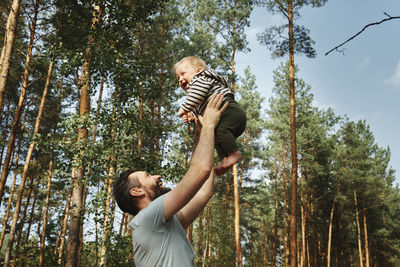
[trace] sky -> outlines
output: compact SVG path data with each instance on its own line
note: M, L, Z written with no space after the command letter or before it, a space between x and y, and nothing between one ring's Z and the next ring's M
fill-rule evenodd
M365 120L369 126L375 138L375 142L382 148L390 147L391 153L390 166L396 170L396 184L400 184L400 108L399 104L400 92L400 19L393 19L377 25L368 27L365 31L344 46L344 53L332 52L325 57L325 53L360 31L368 24L381 21L387 17L384 12L391 16L400 16L400 0L330 0L323 7L317 8L304 7L300 10L301 18L295 22L310 30L310 36L315 42L314 48L318 55L312 59L301 56L295 56L295 63L299 68L298 76L311 86L311 91L314 96L314 104L322 109L332 108L336 115L347 115L351 121ZM252 74L256 75L258 90L267 101L271 94L273 83L273 72L285 58L272 59L268 50L257 42L257 34L263 32L266 27L273 25L280 25L284 22L281 16L273 16L264 8L258 7L252 13L250 26L245 30L251 51L245 54L239 53L237 59L237 69L240 75L246 67L250 66Z

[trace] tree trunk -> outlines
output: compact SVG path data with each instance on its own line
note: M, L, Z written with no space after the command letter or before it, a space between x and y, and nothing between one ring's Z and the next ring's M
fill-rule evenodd
M384 209L382 216L383 227L386 228L386 218L385 213L386 213ZM385 234L384 239L384 243L383 241L384 248L383 246L384 251L387 251L387 238ZM388 254L384 253L384 257L385 267L389 266L388 265L387 255Z
M21 181L18 191L17 197L17 201L14 212L8 241L8 245L4 257L4 267L8 266L10 259L16 231L19 212L20 212L22 199L24 191L25 184L27 177L28 169L30 160L29 153L32 147L29 147L28 153L22 174ZM24 75L24 79L21 93L16 114L14 119L13 128L19 124L19 120L21 112L23 101L25 97L28 80L29 73L28 68L32 52L33 42L35 32L35 28L37 15L37 11L39 7L39 1L37 0L35 6L35 10L34 17L32 22L32 26L30 42L26 59ZM6 163L8 164L4 164L1 178L0 187L0 199L2 198L3 192L4 187L7 176L7 170L9 162ZM9 147L11 151L14 147L15 133L11 133L9 143ZM9 151L7 148L7 155Z
M7 22L4 41L4 46L3 46L0 58L0 110L2 110L3 102L3 95L5 91L10 67L13 47L17 26L19 16L20 6L20 0L13 0L11 6Z
M10 191L7 207L6 212L3 219L3 226L0 238L0 250L1 250L3 243L8 223L8 221L12 204L12 201L14 197L14 193L16 182L17 172L14 172L13 179ZM17 146L17 150L15 162L15 167L13 168L17 169L19 160L20 150L21 145L22 137L18 139ZM23 129L25 125L25 122L22 127Z
M370 266L369 246L368 237L367 220L367 215L366 217L367 210L368 209L364 208L363 213L363 225L365 244L365 255L366 267L368 267ZM362 197L364 205L365 204L364 199L364 191L365 189L363 187Z
M204 254L203 243L203 239L207 233L208 232L203 230L206 224L203 223L203 221L206 222L206 218L207 214L206 215L206 210L203 210L200 215L200 217L198 221L198 229L199 229L203 232L199 232L197 240L197 253L198 255L202 255Z
M51 184L53 165L53 153L51 153L49 165L48 176L45 204L43 218L43 226L42 231L40 237L40 247L39 266L43 267L44 263L44 251L46 235L46 230L48 217L48 213L50 198L51 188Z
M98 121L100 113L101 108L102 98L104 87L104 82L105 80L103 75L101 78L100 84L99 93L97 104L97 106L95 118L96 123L93 125L91 141L91 142L92 147L95 143L95 141L97 133ZM88 167L88 173L90 173L90 169ZM89 166L90 168L92 164L89 164Z
M95 217L95 250L95 255L96 261L95 266L98 266L99 250L98 246L99 242L99 238L98 229L99 228L98 223L98 216L96 212ZM120 228L120 234L121 236L122 228L122 223L125 217L125 213L126 214L124 211Z
M43 219L43 225L40 243L40 247L39 266L43 267L44 261L44 252L46 233L47 224L48 216L49 202L50 204L51 183L53 166L53 162L54 154L52 150L50 157L48 175L46 198ZM57 114L59 114L61 109L62 94L60 94L58 98L57 109ZM59 116L56 121L53 130L53 137L56 133L56 132ZM49 74L46 81L46 85L47 85L47 81L50 81ZM54 138L52 144L53 147L55 143L55 139ZM48 74L53 72L48 71ZM49 65L49 70L50 70L50 66ZM52 60L50 64L53 62Z
M54 255L57 255L57 265L60 266L62 265L64 247L67 228L69 215L70 206L73 190L72 186L69 191L67 200L66 201L64 215L63 221L61 225L58 237L54 251ZM58 256L57 253L58 244L60 244L58 252Z
M82 206L83 194L83 189L82 180L84 177L85 168L81 161L87 141L88 135L88 131L86 127L82 127L78 129L77 145L79 146L79 154L72 170L73 189L72 200L71 214L68 239L66 257L66 267L76 267L78 263L77 257L79 253L80 244L80 232L82 221L82 211L84 207ZM88 39L88 46L86 49L86 60L82 66L81 77L79 83L80 87L80 101L79 114L84 123L87 121L90 110L90 95L89 91L90 79L90 69L92 54L92 46L94 42L94 32L99 24L101 16L101 11L100 4L96 3L94 7L91 30Z
M239 192L238 177L238 173L237 164L233 164L233 176L234 182L233 180L234 186L234 223L235 231L234 229L235 235L235 244L237 259L237 265L238 267L242 267L242 251L240 241L240 216L239 211L240 199Z
M276 265L277 248L278 240L277 229L278 231L278 208L279 206L278 201L277 182L277 177L275 178L274 187L275 202L274 219L273 239L272 252L271 267L275 267ZM278 174L278 172L276 169L275 173Z
M190 243L192 244L193 240L193 226L192 224L188 226L186 232L187 232L186 235Z
M133 218L133 215L128 214L128 218L125 221L125 235L127 235L131 236L132 234L131 230L129 226L129 225Z
M202 267L208 266L212 265L210 264L212 261L210 255L211 239L210 235L211 223L211 204L209 203L206 207L206 208L203 215L206 227L205 236L205 241L204 248L202 256ZM208 258L208 263L207 261Z
M139 90L140 90L139 97L139 121L142 125L143 123L143 117L144 113L143 102L143 86L141 82L140 81ZM143 133L141 129L143 127L140 127L138 133L138 137L137 150L140 155L142 148L142 137Z
M306 181L305 192L305 201L304 205L305 213L305 222L304 220L305 226L304 241L305 241L303 246L305 262L304 261L304 266L310 266L310 261L309 240L309 231L310 227L309 218L313 218L310 215L310 202L311 194L309 188L309 182L308 175L305 176Z
M102 98L104 83L104 78L102 75L101 79L97 104L97 108L95 118L96 123L93 126L91 140L91 145L94 146L96 138L97 133L98 121L99 116L101 107ZM79 245L77 259L77 267L81 267L81 255L83 247L83 237L84 239L83 232L84 232L83 227L83 222L80 227L80 232ZM83 184L82 204L83 209L86 205L86 201L88 192L88 188L86 184L84 186ZM90 177L91 172L92 168L92 162L89 162L86 173L86 177ZM81 215L84 216L84 214ZM97 247L97 242L96 245Z
M110 210L111 204L112 184L113 180L112 179L115 174L115 155L113 149L109 158L109 169L107 177L105 183L105 196L106 196L104 204L104 216L103 233L103 237L101 251L100 266L107 266L107 254L109 239L109 233L111 230L110 224L111 220L110 216L111 208ZM114 105L113 110L113 123L111 131L111 139L114 140L115 138L115 130L116 112L116 108Z
M285 266L289 266L290 252L289 240L288 225L287 221L288 213L288 198L287 179L288 181L287 172L287 168L286 164L287 152L284 148L283 150L282 155L282 165L283 187L283 234L284 250L284 254Z
M302 246L301 249L300 266L303 267L306 265L306 229L307 213L305 204L303 199L301 207L300 206L301 212L300 210L301 216L301 242Z
M327 267L330 267L331 255L331 245L332 235L333 219L335 206L336 198L336 196L333 201L333 203L331 208L329 224L328 236L327 253Z
M0 181L0 205L2 200L5 186L8 174L8 168L12 152L14 149L16 134L19 124L23 106L23 103L25 99L29 76L29 67L31 59L35 36L36 27L38 11L39 7L39 0L36 0L35 3L31 29L30 35L30 39L27 51L25 62L25 67L24 71L22 87L18 103L17 109L15 114L9 139L7 148L6 157L3 164ZM13 1L18 3L18 9L19 7L19 1ZM0 83L0 91L1 89L1 81Z
M28 221L28 226L26 230L24 232L24 239L26 240L22 240L23 244L22 245L22 253L18 253L14 253L14 259L12 262L11 266L14 267L17 262L16 258L17 259L20 258L20 265L23 266L25 265L27 251L29 247L27 247L33 222L34 222L34 214L36 209L36 205L38 193L38 189L40 185L40 182L36 182L38 184L34 185L33 198L33 202L31 206L31 209ZM20 242L21 240L23 227L21 227L21 231L19 232L18 237L16 248L16 252L20 249ZM42 210L41 206L39 206L39 214L38 218L41 218L41 214Z
M83 190L81 203L82 207L82 214L81 212L82 219L82 223L80 224L79 237L79 246L77 249L77 261L76 265L77 267L81 267L81 261L82 251L84 243L83 240L84 236L83 235L84 229L83 220L85 212L86 202L88 192L88 188L86 184L84 184L82 188L84 188L81 190Z
M160 71L160 78L159 97L157 103L157 125L160 125L161 123L161 119L162 101L162 94L164 86L164 79L163 79L165 75L164 72L165 66L165 57L162 57ZM157 152L160 151L160 136L158 133L156 139L156 144L155 148Z
M262 247L263 263L263 266L268 266L269 259L268 246L268 226L267 222L264 222L264 231L265 229L264 236L264 246L260 246Z
M239 182L238 169L237 164L233 164L233 178L234 200L234 233L235 247L237 259L237 266L242 267L242 251L240 241L240 212L239 208L240 202L240 195ZM236 86L236 82L234 79L236 71L235 68L235 59L236 51L237 47L235 42L233 42L232 45L231 57L230 66L232 73L233 78L231 86L232 93L235 93ZM232 19L231 26L232 24L231 35L234 36L237 30L236 19L235 15ZM234 8L236 8L236 1L234 1Z
M18 193L17 205L14 212L13 223L15 219L15 224L18 217L20 204L19 206L18 202L21 201L24 189L24 186L35 144L35 135L39 133L40 124L47 95L53 68L53 59L50 64L45 86L34 128L33 139L29 147L25 163L22 174L20 188ZM24 98L26 93L26 89L28 81L29 73L28 69L32 51L35 32L36 21L39 5L39 0L36 0L35 5L35 10L32 25L30 44L28 50L25 68L23 85L20 100L18 104L22 106ZM4 267L8 265L9 253L11 253L14 231L12 226L10 231L9 248L7 249L4 263ZM18 125L19 117L16 115L15 121ZM6 172L4 172L4 183L6 179ZM2 196L2 192L1 190L0 199ZM2 173L2 182L3 180L3 171ZM10 140L12 139L10 136ZM5 165L3 168L7 166Z
M290 125L291 147L291 159L292 163L291 180L291 203L290 226L290 258L291 262L290 263L292 267L297 267L297 209L297 165L298 167L297 158L296 131L295 95L294 70L294 47L293 24L293 0L289 0L288 3L289 43L289 73L290 95Z
M342 176L340 176L337 189L336 192L336 194L333 200L333 201L330 214L329 227L328 237L327 252L327 267L330 267L331 253L331 248L332 232L333 222L335 205L336 203L337 197L340 191L341 182Z
M359 263L360 267L362 267L364 266L363 259L362 247L361 240L361 232L359 218L359 214L357 200L357 196L355 187L354 186L353 191L354 200L355 208L356 221L357 231L358 251L359 253Z
M126 219L127 219L127 214L125 211L122 216L119 230L119 235L122 235L123 231L124 224Z
M17 226L19 212L21 208L22 204L23 192L21 193L21 188L23 189L24 188L20 185L17 196L17 200L16 207L14 211L13 216L12 223L9 235L8 244L6 250L6 252L4 262L4 266L8 266L10 262L11 255L11 251L13 247L15 238L15 234L17 233L17 229L18 225ZM18 251L19 243L23 229L25 221L27 210L30 203L31 196L34 185L33 183L33 179L30 179L29 190L27 195L27 199L23 210L22 215L20 222L19 231L17 236L16 245L15 244L16 251ZM10 242L12 242L12 245L10 245ZM17 211L18 209L18 213L17 215Z
M7 105L7 110L6 114L7 114L5 118L4 128L2 132L2 137L5 141L7 135L8 123L9 116L10 114L9 109L10 111L11 102L9 101ZM5 148L5 146L3 143L1 146L0 158L3 159L4 152ZM1 116L1 107L0 110L0 124L3 118ZM0 161L0 170L4 162Z
M312 229L312 234L311 238L312 242L312 262L310 259L310 265L313 266L317 266L317 252L318 246L316 232L318 231L316 223L314 221ZM314 218L315 217L314 206L314 202L312 194L309 201L310 205L310 218Z

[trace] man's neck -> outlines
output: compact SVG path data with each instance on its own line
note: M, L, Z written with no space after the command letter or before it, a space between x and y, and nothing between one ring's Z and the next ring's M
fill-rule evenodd
M146 197L139 200L137 204L137 206L138 206L140 210L142 210L148 207L151 202L152 202L149 197L146 196Z

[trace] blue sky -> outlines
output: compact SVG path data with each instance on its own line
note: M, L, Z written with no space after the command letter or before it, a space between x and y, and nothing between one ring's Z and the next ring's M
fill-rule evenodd
M400 19L394 19L368 28L360 35L345 45L344 53L332 52L326 57L325 53L358 32L366 25L387 18L384 12L392 16L400 16L400 0L330 0L322 8L310 8L306 7L300 10L301 16L297 23L304 26L310 30L310 36L316 43L314 47L317 52L317 58L311 59L300 56L295 57L295 63L299 68L299 77L312 87L315 105L324 109L331 107L337 115L347 115L352 121L366 120L374 134L376 143L381 147L390 147L392 155L390 164L396 171L396 181L400 184L400 110L399 106L400 90ZM270 96L273 85L272 78L273 72L284 59L271 59L270 53L266 48L259 45L256 35L271 25L279 25L283 22L281 16L273 16L263 8L256 8L251 17L251 25L246 31L247 37L251 51L246 54L240 53L237 58L237 69L240 74L246 66L250 67L257 80L258 90L267 100Z

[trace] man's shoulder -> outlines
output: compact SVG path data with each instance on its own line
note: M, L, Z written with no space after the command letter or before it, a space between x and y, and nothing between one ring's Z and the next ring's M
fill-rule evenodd
M163 205L164 195L157 197L155 200L151 201L149 205L145 208L141 210L140 211L134 218L139 217L148 212L152 210L152 209L163 208Z
M137 227L140 225L146 225L147 221L153 220L153 218L157 218L158 220L162 222L163 220L164 212L163 205L164 201L164 197L163 195L150 202L150 203L147 207L143 209L135 216L131 222L131 226L133 227Z

